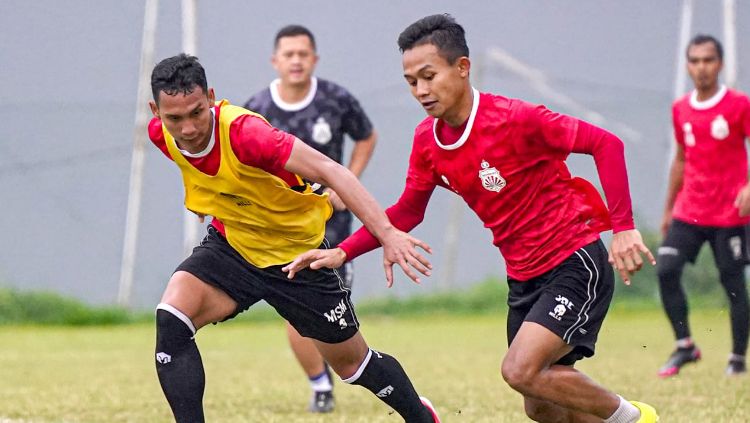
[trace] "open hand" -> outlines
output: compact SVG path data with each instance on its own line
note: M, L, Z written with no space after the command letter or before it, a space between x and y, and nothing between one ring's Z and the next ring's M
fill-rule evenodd
M383 264L386 275L387 285L390 288L393 284L393 265L396 264L400 266L406 275L416 283L421 283L419 276L414 271L414 269L426 276L430 276L432 267L431 263L417 250L417 246L426 252L431 254L432 250L430 246L424 242L406 233L394 228L387 235L381 242L383 246Z
M334 269L341 267L344 263L346 259L346 253L340 248L332 249L318 249L310 250L298 256L290 263L282 268L281 270L288 273L288 279L293 279L296 273L308 267L311 269L316 270L324 267Z
M630 277L643 267L643 260L640 254L644 254L652 265L656 265L656 260L650 251L643 242L640 232L636 229L619 232L613 235L612 243L609 254L609 261L619 273L626 285L630 285Z

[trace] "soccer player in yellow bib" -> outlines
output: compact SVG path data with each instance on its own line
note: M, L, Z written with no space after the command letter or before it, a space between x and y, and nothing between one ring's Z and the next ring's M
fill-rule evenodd
M207 235L172 275L156 311L156 366L160 384L177 422L204 422L202 399L205 386L205 374L195 339L196 331L206 325L230 319L263 299L303 335L312 339L322 355L344 382L363 386L399 413L408 422L435 422L439 420L430 402L419 397L398 361L385 353L371 350L360 333L348 290L335 270L324 269L299 272L291 281L281 269L304 251L318 247L325 248L324 229L333 209L325 195L316 194L302 178L332 187L347 206L384 245L383 258L388 286L393 284L393 265L397 263L412 280L419 281L418 272L429 275L431 266L416 247L431 251L428 245L393 227L382 209L351 172L289 134L271 127L262 116L223 101L215 102L213 89L208 88L204 70L196 58L182 54L162 60L152 71L151 83L154 100L149 104L155 117L148 126L151 141L180 168L185 188L185 207L200 216L212 216Z

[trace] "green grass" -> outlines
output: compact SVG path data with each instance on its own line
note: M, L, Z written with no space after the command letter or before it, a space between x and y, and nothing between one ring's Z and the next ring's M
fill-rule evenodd
M151 324L104 326L0 326L0 422L169 422L172 416L159 388L153 365L154 330ZM599 381L627 398L643 400L659 407L663 422L745 422L750 414L750 378L729 379L722 375L729 346L728 319L724 311L701 310L693 313L694 335L704 351L704 361L685 369L677 379L657 380L655 372L672 348L671 334L662 312L626 309L622 306L611 314L601 333L597 356L578 366ZM504 320L500 313L485 315L440 315L391 318L363 317L363 332L372 346L398 356L421 394L429 396L440 410L444 422L525 422L520 396L508 388L499 376L499 363L505 351ZM400 418L362 388L336 383L338 407L332 416L314 416L303 411L308 399L308 387L287 346L281 321L253 322L244 321L203 328L197 337L208 375L205 402L207 420L217 422L401 422Z
M41 291L24 291L0 286L0 324L21 324L68 325L80 326L93 325L108 325L132 323L138 321L143 322L149 320L154 312L132 312L122 308L111 306L105 306L95 307L78 300L66 297L53 292Z

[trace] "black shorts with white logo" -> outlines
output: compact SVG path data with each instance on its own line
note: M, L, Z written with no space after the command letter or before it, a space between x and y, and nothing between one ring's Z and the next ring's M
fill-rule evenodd
M600 328L609 308L614 289L614 272L608 261L608 253L600 239L579 249L555 268L539 276L526 281L508 280L509 289L508 302L509 307L507 325L509 346L515 337L524 321L537 323L550 330L574 349L559 360L557 364L570 365L583 358L594 356L596 342Z
M209 226L208 233L199 246L195 247L192 254L177 267L176 271L185 271L227 293L238 305L234 313L223 320L229 320L259 301L264 300L269 304L303 336L313 338L326 343L336 343L345 341L357 333L359 324L353 309L350 293L337 271L328 269L315 270L305 269L297 273L293 279L289 280L286 273L281 271L282 265L259 268L246 261L213 226Z
M721 269L741 269L750 262L748 254L748 226L721 227L699 226L674 219L670 226L662 246L658 250L658 262L660 267L683 264L687 261L694 263L699 252L704 242L708 242L713 252L716 265Z

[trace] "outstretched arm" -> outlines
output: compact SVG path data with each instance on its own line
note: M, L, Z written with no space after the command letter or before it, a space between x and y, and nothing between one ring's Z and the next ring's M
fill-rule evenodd
M386 214L395 227L405 232L409 232L417 226L423 220L427 205L432 194L433 190L420 191L407 186L397 202L386 210ZM370 233L366 227L362 227L346 239L340 243L339 248L342 249L345 255L346 261L350 261L359 256L379 247L381 243Z
M431 264L416 250L417 246L431 253L430 247L425 243L395 228L373 197L366 190L351 172L339 164L306 145L301 140L296 140L284 168L307 179L331 187L340 197L349 209L362 221L365 226L384 248L383 260L388 286L393 284L393 265L398 264L411 279L419 284L420 280L412 268L426 275L430 274ZM311 257L307 257L301 262L295 261L285 267L291 278L297 270L318 261Z
M629 191L623 144L621 140L607 131L580 120L575 141L573 147L573 152L593 155L610 212L613 228L613 236L609 256L609 260L614 266L626 284L630 284L630 276L642 268L643 262L641 254L644 254L653 265L655 260L652 254L643 242L640 232L636 229L633 221L631 201Z
M373 130L368 137L356 141L352 150L348 168L357 178L360 178L371 158L377 141L377 133ZM335 210L345 210L346 208L336 192L336 191L329 187L325 189L329 194L329 199Z

